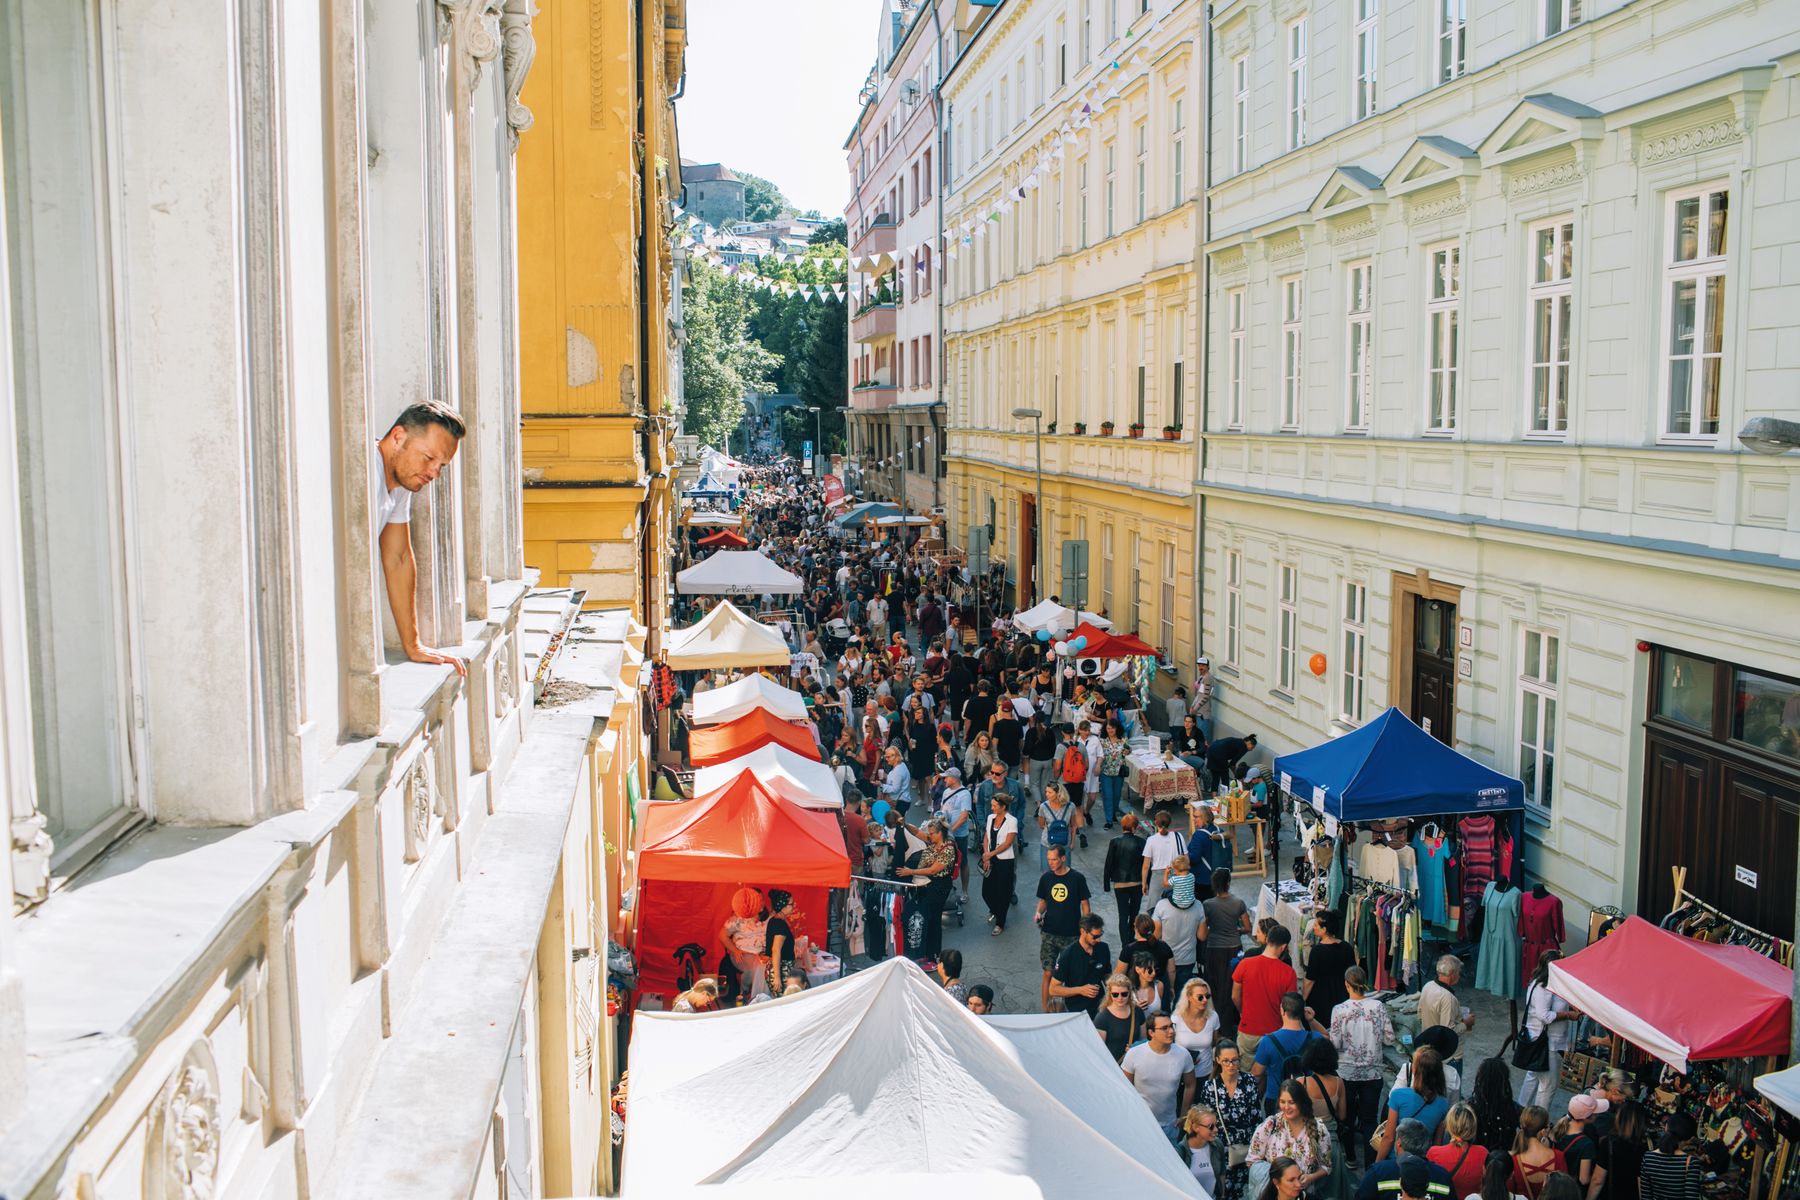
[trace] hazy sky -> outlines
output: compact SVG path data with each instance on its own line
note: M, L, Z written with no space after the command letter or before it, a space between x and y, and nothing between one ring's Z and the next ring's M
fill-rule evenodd
M858 92L874 60L879 0L688 0L687 89L677 108L681 156L696 162L719 161L773 180L800 210L816 208L828 216L840 216L851 192L843 147L858 112Z

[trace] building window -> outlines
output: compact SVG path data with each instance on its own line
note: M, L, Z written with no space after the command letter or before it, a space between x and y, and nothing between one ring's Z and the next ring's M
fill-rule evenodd
M1077 235L1076 240L1078 248L1086 248L1089 243L1089 166L1085 159L1077 163Z
M1364 711L1365 685L1365 664L1367 641L1367 585L1347 580L1344 585L1339 700L1339 720L1354 725L1362 722Z
M1372 343L1372 263L1367 260L1348 266L1346 308L1346 429L1362 431L1368 428L1372 403L1373 348Z
M1185 426L1185 311L1176 311L1172 321L1171 352L1174 358L1171 379L1171 403L1168 423L1179 430Z
M1143 223L1147 217L1148 172L1149 168L1148 151L1148 121L1139 121L1135 128L1135 150L1136 154L1135 171L1136 194L1135 223Z
M94 64L104 60L92 33L86 3L14 5L0 25L0 189L11 226L0 263L10 335L12 376L4 389L13 408L22 586L22 653L8 664L30 698L30 792L14 797L13 838L23 855L37 838L38 817L52 845L14 877L20 894L34 899L52 865L60 871L104 845L135 802L130 731L124 523L121 501L122 407L114 386L115 351L107 188L101 144L108 131Z
M1250 93L1249 58L1247 54L1234 59L1232 65L1233 94L1232 109L1232 123L1233 173L1241 173L1249 168Z
M1092 0L1081 0L1079 16L1079 60L1083 66L1091 59L1093 47Z
M1239 550L1226 551L1225 592L1225 662L1235 668L1240 661L1242 604L1241 599L1242 567L1242 556Z
M1666 345L1664 434L1675 439L1714 439L1719 432L1724 326L1729 191L1725 186L1716 184L1670 196L1668 256L1665 267Z
M932 335L924 335L922 342L922 356L921 363L922 369L920 381L922 385L928 386L932 383L933 375L932 342Z
M1379 44L1378 0L1354 0L1355 11L1354 42L1355 65L1354 110L1357 120L1373 115L1377 107L1377 79Z
M1147 385L1148 369L1147 365L1140 363L1137 368L1135 418L1135 423L1141 427L1147 423Z
M1565 31L1582 20L1582 0L1537 0L1540 8L1542 38L1549 38Z
M1113 527L1109 524L1101 524L1101 614L1110 616L1113 602Z
M1570 383L1573 256L1572 222L1563 218L1533 226L1529 231L1533 253L1528 295L1532 358L1529 432L1562 435L1567 433Z
M1278 619L1276 647L1278 690L1291 694L1296 689L1297 675L1298 610L1298 571L1294 565L1280 564L1278 568Z
M1442 84L1463 76L1466 69L1466 36L1467 0L1436 0L1438 7L1437 39L1438 43L1438 81Z
M1303 277L1299 275L1284 277L1281 282L1282 296L1282 382L1280 428L1284 431L1299 430L1302 395L1302 375L1304 348L1303 331Z
M1172 116L1172 194L1171 205L1178 208L1185 200L1186 187L1185 168L1185 122L1184 101L1178 98L1174 102Z
M1546 818L1552 809L1556 746L1556 718L1558 702L1559 637L1545 632L1526 630L1523 635L1523 648L1519 678L1518 735L1519 739L1518 776L1523 783L1526 805Z
M1040 39L1034 43L1034 69L1032 74L1033 90L1032 106L1034 111L1043 106L1045 97L1046 51L1044 40Z
M1104 222L1105 236L1111 238L1116 232L1116 184L1117 148L1116 143L1110 142L1105 146L1105 169Z
M931 149L926 149L923 154L922 159L921 181L923 190L922 198L930 199L933 194L932 163Z
M1741 669L1733 671L1733 703L1731 709L1731 739L1772 755L1800 762L1800 682Z
M1427 249L1429 273L1427 308L1428 324L1428 385L1427 430L1439 433L1453 432L1457 426L1460 301L1460 244L1451 243Z
M1228 332L1226 415L1228 429L1242 429L1243 417L1246 361L1246 293L1244 287L1230 289L1227 294Z
M1105 0L1107 9L1106 37L1108 45L1119 36L1119 6L1120 0Z
M1306 140L1307 66L1308 42L1307 18L1303 17L1287 25L1285 40L1287 57L1285 149L1292 150L1304 145Z
M1063 18L1059 17L1056 22L1056 85L1059 89L1067 83L1068 65L1068 53L1066 25Z
M1022 54L1016 59L1014 76L1017 80L1017 88L1018 108L1013 122L1014 126L1024 124L1028 111L1028 96L1026 62L1026 57Z
M1176 550L1174 544L1166 544L1163 549L1163 570L1161 584L1161 648L1165 657L1171 661L1175 659L1176 601L1176 583L1177 577Z

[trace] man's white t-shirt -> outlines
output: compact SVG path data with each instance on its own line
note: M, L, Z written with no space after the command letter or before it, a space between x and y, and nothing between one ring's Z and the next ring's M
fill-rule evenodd
M1159 872L1167 869L1178 855L1184 851L1183 842L1177 833L1171 832L1153 834L1146 840L1143 852L1153 871Z
M1121 1063L1123 1069L1131 1075L1133 1085L1149 1107L1154 1119L1161 1125L1172 1125L1176 1119L1178 1096L1184 1077L1193 1071L1193 1057L1186 1051L1174 1045L1159 1053L1150 1042L1142 1042L1128 1049Z
M377 444L373 458L373 467L377 496L377 530L378 534L389 524L407 524L410 519L410 504L412 493L403 487L387 488L384 462Z

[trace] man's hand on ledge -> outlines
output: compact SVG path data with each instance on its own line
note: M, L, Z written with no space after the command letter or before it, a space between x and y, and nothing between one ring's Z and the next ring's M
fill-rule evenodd
M407 656L412 662L452 665L459 675L467 677L467 666L463 659L455 655L438 651L422 645L415 645L407 649Z

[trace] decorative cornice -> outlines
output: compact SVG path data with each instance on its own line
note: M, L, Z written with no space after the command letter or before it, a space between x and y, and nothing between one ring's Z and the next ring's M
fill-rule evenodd
M1376 233L1377 225L1373 218L1365 213L1362 219L1353 223L1335 224L1330 227L1330 239L1335 246L1372 236Z
M1734 117L1727 117L1659 136L1643 139L1635 160L1642 166L1742 142L1748 136L1748 128L1745 122Z
M145 1147L142 1193L147 1200L210 1200L217 1192L222 1125L216 1063L209 1043L203 1038L193 1044L169 1078L150 1115L149 1141Z
M1305 243L1301 234L1296 231L1270 240L1267 244L1266 254L1271 261L1279 261L1298 256L1305 252Z
M1569 161L1557 165L1515 175L1508 180L1507 189L1510 198L1538 193L1556 187L1581 181L1586 173L1586 169L1579 161Z
M1467 212L1469 205L1465 191L1459 190L1451 194L1433 199L1407 205L1407 219L1409 223L1417 223L1460 215Z
M1213 270L1214 274L1222 280L1232 280L1244 277L1248 272L1249 263L1248 257L1240 246L1215 256Z
M533 126L533 113L518 99L535 58L535 41L531 23L538 10L533 0L504 0L499 21L502 46L502 70L505 83L505 115L510 131L511 145L516 148L519 136Z
M438 0L441 36L447 34L452 54L460 60L456 65L460 68L466 88L472 93L479 83L483 66L496 58L502 46L498 19L503 0Z

